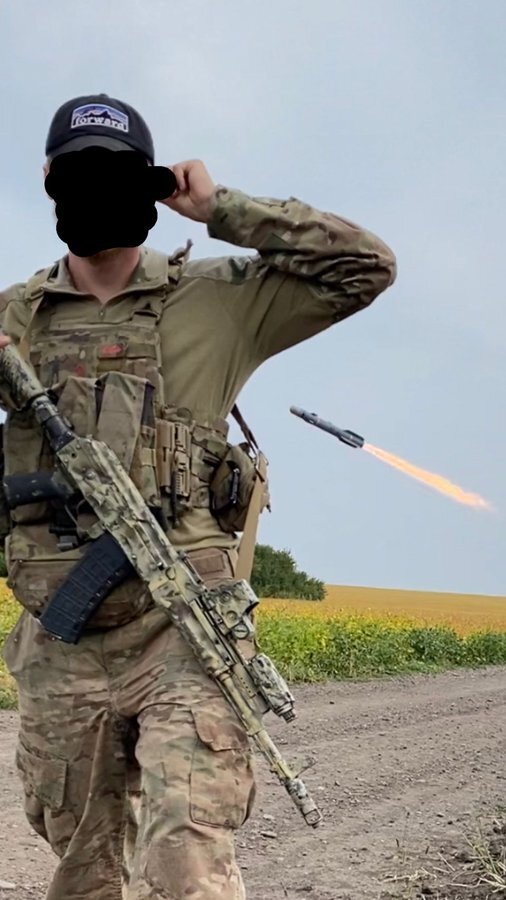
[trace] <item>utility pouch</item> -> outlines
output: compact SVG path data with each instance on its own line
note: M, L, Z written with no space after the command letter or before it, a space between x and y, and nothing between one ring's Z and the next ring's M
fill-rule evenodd
M211 502L211 511L222 529L227 533L242 532L244 528L255 484L259 476L256 461L249 453L250 445L246 442L228 447L227 453L218 467L210 484ZM266 480L263 485L263 493L260 510L264 509L269 503L268 485Z
M105 443L116 455L149 506L160 507L160 494L157 476L156 453L156 431L153 404L154 390L152 384L145 378L132 374L112 371L100 377L97 383L101 395L100 406L94 436Z
M182 422L159 419L157 423L157 466L160 488L167 494L173 494L186 500L190 497L191 489L191 483L192 429Z
M157 472L164 514L173 527L177 527L185 513L191 509L210 509L209 484L227 449L226 437L227 427L225 420L217 420L211 425L199 425L193 418L190 410L180 407L164 406L156 423L157 434L156 447Z

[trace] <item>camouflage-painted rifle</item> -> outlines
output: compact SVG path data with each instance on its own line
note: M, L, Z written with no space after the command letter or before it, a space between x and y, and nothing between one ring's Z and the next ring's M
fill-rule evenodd
M50 602L39 622L60 639L76 642L75 611L72 605L80 590L92 580L90 597L94 592L93 573L97 573L103 589L105 570L109 587L125 576L125 566L132 567L149 591L156 604L163 609L191 647L203 668L217 683L248 733L309 825L318 826L322 816L299 774L288 765L267 733L261 720L270 710L289 722L295 718L294 699L287 685L268 657L258 652L249 660L242 653L238 641L253 637L254 629L249 613L259 602L247 581L243 580L208 590L184 553L176 551L116 456L105 444L96 440L77 436L62 417L34 373L12 343L0 351L0 376L8 385L13 401L19 410L30 410L44 431L56 458L57 470L51 478L52 486L58 496L81 495L99 519L91 530L89 548L70 575L66 589ZM90 611L80 607L81 620L89 617ZM95 557L92 568L86 563L92 553Z

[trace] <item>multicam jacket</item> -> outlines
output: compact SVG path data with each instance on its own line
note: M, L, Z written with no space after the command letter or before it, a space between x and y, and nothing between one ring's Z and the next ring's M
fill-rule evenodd
M236 546L236 535L224 530L208 506L213 475L226 450L226 419L244 383L264 361L366 307L394 281L396 271L393 253L380 239L345 219L316 210L294 198L285 201L250 197L237 190L216 188L208 235L252 251L256 254L189 261L187 251L170 257L142 247L140 261L126 288L105 304L73 287L65 258L39 276L35 293L32 282L12 286L0 296L0 317L3 329L25 350L45 387L54 389L60 405L79 433L92 433L111 444L152 507L178 494L179 513L166 509L172 542L187 549ZM36 593L40 602L60 584L82 548L62 545L54 525L55 510L42 503L15 511L6 547L10 581L20 600L29 606L26 595ZM5 473L31 472L51 465L47 449L33 422L18 412L10 410L4 432ZM80 524L86 527L86 511Z

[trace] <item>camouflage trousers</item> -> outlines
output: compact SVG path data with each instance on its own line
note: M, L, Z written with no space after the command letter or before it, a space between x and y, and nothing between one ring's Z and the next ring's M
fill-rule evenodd
M24 789L26 815L32 827L48 841L60 859L45 900L244 900L244 889L234 852L234 833L250 815L255 793L252 757L247 736L217 687L201 669L177 631L160 610L153 609L129 624L103 632L86 634L76 646L64 644L48 636L28 613L24 613L7 641L3 656L18 685L21 722L16 761Z

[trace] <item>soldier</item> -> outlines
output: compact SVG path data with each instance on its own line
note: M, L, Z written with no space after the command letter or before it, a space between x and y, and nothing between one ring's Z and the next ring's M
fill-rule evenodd
M188 248L169 257L144 246L145 235L157 217L146 211L138 185L155 166L152 137L143 119L130 105L104 95L71 99L55 113L46 142L46 174L65 170L68 195L55 204L59 232L70 252L52 266L1 295L2 326L30 360L45 387L49 386L78 433L93 434L112 446L147 501L162 514L170 541L186 551L208 586L233 578L238 560L238 531L243 529L252 491L236 506L230 503L230 472L251 476L227 441L227 418L244 383L264 361L366 307L395 280L395 258L383 241L344 218L317 211L301 201L257 198L214 183L203 162L194 159L171 166L175 189L161 200L173 212L202 223L211 237L257 251L255 255L188 261ZM255 790L248 738L217 687L200 668L180 636L135 577L110 592L77 645L62 644L43 631L36 617L83 552L83 538L94 519L88 508L63 509L53 502L32 504L12 512L5 544L10 586L24 610L6 645L4 658L18 685L21 722L17 758L29 822L60 857L46 900L162 900L240 900L246 896L234 855L234 834L250 816ZM3 439L6 475L51 468L52 462L39 428L4 397L8 412ZM129 157L132 165L113 167L109 164Z

